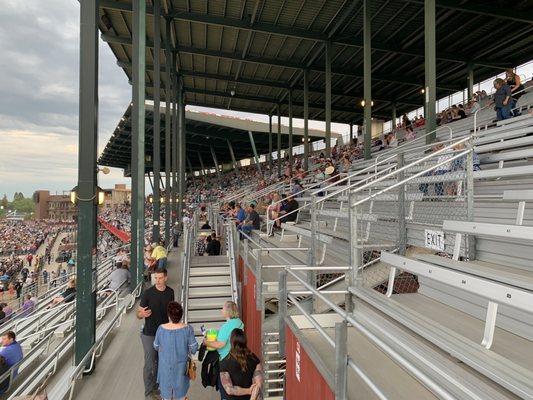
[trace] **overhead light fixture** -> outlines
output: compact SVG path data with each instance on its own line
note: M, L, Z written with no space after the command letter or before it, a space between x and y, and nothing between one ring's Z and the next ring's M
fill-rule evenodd
M235 90L231 90L230 92L231 96L235 96Z
M96 195L91 198L87 199L83 199L78 196L77 190L78 190L77 186L71 190L70 195L70 200L72 204L76 205L80 201L96 201L94 202L98 205L102 205L104 203L105 197L105 193L103 189L101 189L98 185L96 188Z
M360 104L361 104L362 107L366 106L364 105L366 104L364 99L363 99ZM372 99L371 104L371 106L374 106L374 103Z
M420 92L422 94L426 93L425 92L425 90L423 87Z

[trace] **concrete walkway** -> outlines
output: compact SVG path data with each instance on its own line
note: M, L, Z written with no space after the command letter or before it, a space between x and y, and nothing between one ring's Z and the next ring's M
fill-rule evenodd
M108 344L102 356L98 361L95 372L91 375L85 377L77 385L78 390L74 397L77 400L101 400L105 399L122 400L144 400L142 372L143 364L143 352L139 336L142 322L136 318L135 314L132 309L124 318L121 326L109 339ZM181 280L180 259L178 251L173 251L169 256L168 268L169 274L168 284L175 290L176 299L180 299L180 284ZM191 388L188 395L189 400L217 400L221 397L211 388L203 388L199 374L197 380L191 383Z

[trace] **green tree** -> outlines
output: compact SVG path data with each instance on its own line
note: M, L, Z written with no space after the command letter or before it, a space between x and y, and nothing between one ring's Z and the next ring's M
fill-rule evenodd
M0 205L4 208L2 209L7 209L7 208L9 204L9 202L6 194L4 194L4 195L0 203Z
M23 213L29 213L34 212L35 209L35 205L32 199L28 198L24 198L23 196L15 200L11 203L11 208L12 208L18 212Z

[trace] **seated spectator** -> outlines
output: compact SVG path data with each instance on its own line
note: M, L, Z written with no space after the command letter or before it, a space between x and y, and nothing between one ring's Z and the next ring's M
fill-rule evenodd
M457 111L460 119L463 119L467 117L466 113L462 104L459 104L458 109Z
M253 230L260 230L260 219L259 215L255 210L254 204L251 204L248 206L246 219L243 221L239 227L239 230L248 234Z
M406 114L405 113L402 117L402 126L406 131L407 133L411 132L411 133L413 132L413 128L411 120L408 118Z
M494 80L493 84L496 91L493 96L493 101L495 106L495 110L497 114L497 120L503 120L507 119L511 117L511 110L513 104L511 94L511 89L502 78L498 78Z
M166 248L162 245L163 241L159 242L161 243L155 243L157 242L152 243L152 247L151 260L155 260L156 268L157 269L161 269L166 268L167 262L167 252Z
M125 265L119 264L115 270L110 274L108 278L109 282L109 289L115 290L119 290L125 283L130 284L131 276L130 272Z
M34 310L35 306L35 304L30 294L26 294L25 296L24 294L24 301L22 307L22 311L21 316L28 316Z
M236 224L238 225L242 223L245 219L246 218L246 214L244 210L242 208L240 204L236 204L235 207L235 212Z
M295 196L288 195L286 206L283 211L280 212L280 218L281 222L295 222L297 218L298 212L295 210L298 210L299 206L299 204L294 197Z
M304 189L300 182L300 180L296 179L295 179L291 190L291 194L297 197L301 197L301 193Z
M16 334L12 331L8 331L3 334L0 339L1 343L0 354L4 359L8 367L11 368L23 359L23 354L22 349L20 345L16 340ZM18 367L14 372L14 377L16 377L18 373Z
M209 240L207 246L206 251L209 256L216 256L220 255L221 245L219 240L218 240L215 232L213 232L210 237L207 238L211 240Z
M5 303L0 304L0 323L3 323L6 317L6 315L4 311L3 310L3 305Z
M64 303L69 303L73 301L74 301L76 294L76 281L73 277L73 279L69 280L66 290L58 296L53 298L51 304L46 308L50 308L56 306L57 304Z
M206 220L204 224L202 225L200 229L203 230L210 230L212 229L210 225L209 226L209 221Z
M7 363L6 359L2 356L0 356L0 376L6 373L10 368ZM5 394L9 387L9 377L4 380L4 381L0 382L0 394Z

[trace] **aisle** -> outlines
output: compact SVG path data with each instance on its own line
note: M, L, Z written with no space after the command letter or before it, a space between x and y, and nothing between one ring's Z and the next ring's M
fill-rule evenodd
M137 319L134 312L130 312L124 318L121 326L110 339L110 343L97 365L96 371L90 376L86 377L76 385L79 389L73 398L77 400L100 400L104 399L123 400L144 400L142 375L143 361L143 353L139 336L142 322ZM181 271L179 271L180 262L178 252L174 251L169 256L168 270L169 274L169 284L175 291L176 298L179 299L180 293ZM209 388L204 390L199 379L192 383L188 396L190 400L216 400L220 399L216 392Z

